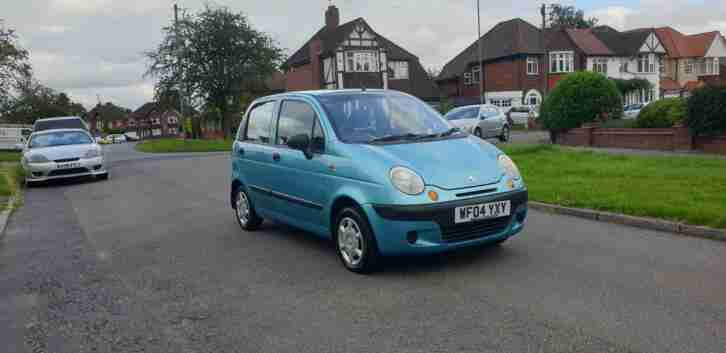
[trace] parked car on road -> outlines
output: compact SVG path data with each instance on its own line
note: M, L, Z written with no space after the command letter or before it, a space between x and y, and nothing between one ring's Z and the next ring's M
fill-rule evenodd
M509 112L509 116L513 122L513 123L518 124L527 125L530 117L537 119L538 117L538 113L535 107L529 106L518 106L512 108Z
M119 143L123 143L127 142L127 139L125 135L121 134L113 134L107 136L108 140L113 144Z
M84 176L92 176L97 178L104 179L108 177L108 173L101 148L87 131L80 129L56 129L37 132L30 135L29 140L23 152L21 163L25 173L25 181L28 186L41 182L54 179Z
M382 256L406 254L426 254L482 244L503 242L523 229L527 211L527 189L517 168L510 158L490 143L460 131L429 106L415 97L397 91L372 89L294 92L260 98L252 102L241 123L232 150L230 202L237 222L246 231L256 230L266 218L287 223L333 241L342 264L353 272L368 272L376 269Z
M639 103L635 104L633 104L625 106L623 110L623 118L626 119L636 119L638 116L640 112L647 104Z
M36 120L33 126L33 132L37 132L42 131L56 129L82 129L87 131L89 130L88 125L82 118L78 117L56 117L52 118L44 118Z
M498 107L488 104L482 105L472 105L456 108L450 111L445 115L445 119L452 125L481 138L491 138L496 137L504 142L509 140L511 128L504 113Z

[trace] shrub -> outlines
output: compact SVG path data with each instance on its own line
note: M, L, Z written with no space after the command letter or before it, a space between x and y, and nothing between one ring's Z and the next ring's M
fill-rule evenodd
M726 87L709 86L705 86L695 90L692 96L688 99L687 108L687 124L693 135L700 136L712 136L721 134L726 132Z
M683 98L677 97L679 98L665 98L651 103L642 109L637 118L635 126L639 128L666 128L671 127L676 123L685 119L687 114L687 109L686 100Z
M546 129L550 130L555 138L559 131L580 127L584 123L590 122L600 119L616 117L622 115L622 98L613 81L600 74L592 72L577 72L568 75L562 79L545 99L541 106L539 120Z

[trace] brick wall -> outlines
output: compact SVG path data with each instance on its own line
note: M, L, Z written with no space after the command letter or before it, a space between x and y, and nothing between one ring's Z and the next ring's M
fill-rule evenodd
M702 137L692 138L686 126L674 126L673 128L653 129L602 128L596 126L584 127L570 130L559 135L556 143L564 145L638 149L671 150L679 151L698 150L708 153L726 154L726 136L712 137Z
M289 91L295 91L312 89L313 85L312 67L311 63L306 65L300 66L295 68L294 71L288 71L286 78L286 89Z

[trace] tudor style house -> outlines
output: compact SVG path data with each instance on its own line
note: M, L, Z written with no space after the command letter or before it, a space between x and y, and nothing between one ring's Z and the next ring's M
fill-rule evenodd
M689 35L685 35L670 27L662 27L655 30L666 50L667 54L664 61L664 69L662 73L662 95L667 96L677 96L688 95L693 89L710 80L720 80L720 57L726 57L726 40L718 31Z
M339 9L331 4L325 12L325 25L286 61L283 66L286 70L286 89L291 91L298 90L358 88L382 88L400 90L427 100L438 98L438 90L417 57L373 30L362 17L340 25Z
M543 58L545 51L540 30L524 20L517 18L499 23L445 65L436 80L443 95L453 98L455 105L474 104L479 102L480 80L483 80L483 94L485 102L507 109L514 106L528 105L535 106L541 103L545 86L545 65ZM480 41L482 48L482 63L478 62L478 45Z
M661 63L666 50L656 35L654 29L643 29L621 32L607 26L599 26L591 29L579 29L563 28L551 30L547 33L548 83L548 90L553 89L557 82L568 73L576 71L585 70L601 73L609 78L626 80L631 79L644 79L651 83L651 88L627 93L624 97L624 104L641 103L647 103L660 98L660 81Z

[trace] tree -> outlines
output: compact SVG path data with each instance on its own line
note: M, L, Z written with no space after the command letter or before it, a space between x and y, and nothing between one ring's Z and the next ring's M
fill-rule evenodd
M618 116L622 111L622 98L613 81L598 73L584 71L569 74L559 82L545 99L541 106L539 119L545 128L550 130L552 141L556 142L557 135L562 131L579 127L584 123L606 119L613 116Z
M216 8L206 7L204 11L192 16L182 16L176 25L164 28L165 38L155 50L145 54L151 62L146 73L159 79L156 89L157 98L172 91L180 89L192 99L192 105L205 110L218 109L226 138L231 133L229 113L238 111L241 92L252 82L262 82L276 71L283 58L283 53L270 36L253 28L244 14L231 12L228 8Z
M695 90L687 102L687 125L694 136L715 136L726 133L726 86L706 85Z
M14 30L4 27L1 19L0 22L0 108L8 109L11 104L14 95L23 83L29 81L32 75L32 70L29 61L28 52L21 47L17 42L17 36Z
M557 4L551 4L548 21L551 27L586 28L592 28L598 23L598 19L593 17L587 18L584 17L584 11L577 9L573 6Z
M36 120L40 118L63 116L85 116L86 112L85 108L79 103L74 102L64 93L57 93L53 90L38 83L31 79L30 79L18 84L17 91L17 96L6 105L1 113L4 120L14 123L31 124Z
M686 99L681 97L674 97L672 98L664 98L651 103L643 108L638 115L636 122L635 127L640 128L667 128L671 127L676 123L686 119L687 107Z

